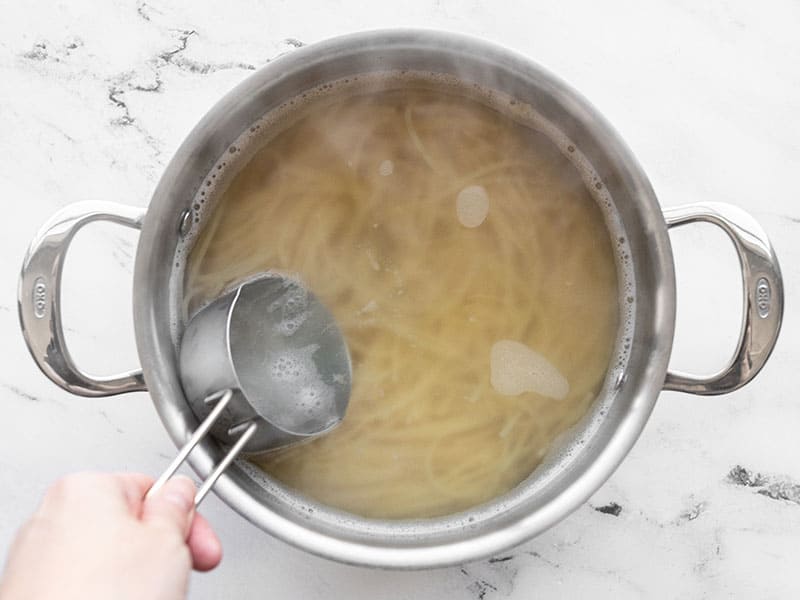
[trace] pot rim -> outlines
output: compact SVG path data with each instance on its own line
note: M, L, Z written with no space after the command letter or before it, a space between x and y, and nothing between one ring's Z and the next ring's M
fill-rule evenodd
M180 446L196 425L170 398L174 397L176 375L167 368L176 363L169 332L169 319L159 307L168 306L169 292L161 275L165 267L158 262L159 251L168 243L169 227L177 237L181 210L192 199L181 193L179 182L186 182L188 163L215 133L215 127L225 112L233 109L241 98L254 94L268 83L300 68L316 57L336 55L356 49L395 48L411 46L437 52L463 53L535 76L592 125L593 131L602 136L602 150L624 164L628 180L624 183L641 207L649 241L654 289L647 315L650 346L647 359L625 390L632 399L619 423L591 461L584 460L576 478L546 501L539 510L499 523L495 530L475 536L466 530L462 539L429 542L423 539L393 543L337 537L327 530L311 528L308 523L264 505L230 475L224 474L216 484L216 494L245 518L276 537L319 556L353 564L397 568L426 568L463 563L503 551L543 532L579 507L608 479L638 438L661 391L668 364L675 324L675 281L671 248L664 219L654 193L640 165L609 123L579 94L531 60L492 43L459 34L417 29L388 29L349 34L303 47L272 61L226 94L198 123L167 166L146 215L138 247L134 275L134 319L137 344L145 377L157 412L173 441ZM203 477L213 469L214 447L204 443L189 456L190 465Z

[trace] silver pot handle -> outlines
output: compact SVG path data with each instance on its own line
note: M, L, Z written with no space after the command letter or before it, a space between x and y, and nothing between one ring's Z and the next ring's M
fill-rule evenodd
M60 387L75 394L94 397L106 396L146 389L142 371L138 370L106 377L89 375L80 370L72 360L66 346L60 310L60 287L64 258L71 242L78 230L92 221L105 220L140 230L145 209L109 202L81 202L69 205L57 212L41 229L32 241L24 260L18 288L18 308L24 338L35 361L44 374Z
M776 343L782 320L784 299L782 278L778 261L767 235L759 224L746 212L734 206L722 203L701 203L672 208L664 210L664 217L669 228L695 222L707 222L718 226L730 237L736 249L742 271L744 292L743 321L737 349L729 365L718 374L708 377L700 377L674 372L667 373L664 385L664 390L674 390L703 395L723 394L738 389L754 378L766 362Z

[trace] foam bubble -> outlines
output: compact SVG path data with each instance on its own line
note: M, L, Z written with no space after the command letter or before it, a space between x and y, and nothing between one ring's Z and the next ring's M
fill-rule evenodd
M275 323L274 330L287 337L292 336L308 318L310 314L308 310L308 294L307 289L288 278L284 283L282 295L268 306L267 311L271 313L280 311L280 320Z
M270 372L273 379L280 382L294 382L306 378L309 370L304 357L299 357L287 352L276 357L272 362Z
M392 175L394 171L394 165L393 161L389 160L383 160L380 164L378 169L379 175L386 177Z
M308 318L310 312L305 312L289 317L283 318L280 322L276 323L274 327L276 331L287 337L292 336Z

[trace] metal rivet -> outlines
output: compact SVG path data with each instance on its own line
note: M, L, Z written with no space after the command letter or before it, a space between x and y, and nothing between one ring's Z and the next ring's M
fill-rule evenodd
M627 374L624 372L620 372L615 382L614 387L615 390L620 390L624 384L627 380Z
M181 237L185 237L189 232L191 228L192 223L191 216L191 209L185 209L181 214L179 222L178 231Z

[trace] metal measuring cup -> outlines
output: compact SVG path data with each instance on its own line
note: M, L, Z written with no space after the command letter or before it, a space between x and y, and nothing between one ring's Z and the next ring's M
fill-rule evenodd
M352 371L348 347L331 313L296 279L269 272L247 280L204 307L189 322L182 337L179 360L181 381L192 410L202 422L149 492L157 490L171 477L196 445L208 434L231 449L199 488L194 502L198 505L227 467L240 452L255 455L311 439L329 431L341 421L346 410L351 390Z

